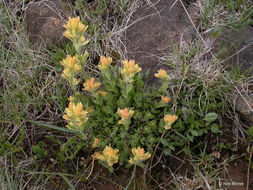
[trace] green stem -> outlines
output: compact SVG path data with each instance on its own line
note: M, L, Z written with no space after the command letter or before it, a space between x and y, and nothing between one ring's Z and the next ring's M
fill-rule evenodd
M87 136L83 133L84 132L80 130L79 133L82 140L87 140Z
M135 176L136 170L136 164L134 164L134 169L132 173L132 175L129 182L124 190L127 190L131 184Z
M82 69L81 73L83 74L85 80L86 82L89 78L85 73L83 69Z
M164 81L163 82L163 83L159 90L159 93L164 94L166 91L168 87L169 83L170 82L166 80Z
M72 89L74 92L75 94L77 92L77 88L74 84L72 80L70 84L70 85Z

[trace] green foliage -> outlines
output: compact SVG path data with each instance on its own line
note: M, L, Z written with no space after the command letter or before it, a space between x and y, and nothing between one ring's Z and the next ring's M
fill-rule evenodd
M22 150L21 144L24 138L24 128L22 127L15 137L16 138L11 139L11 140L6 137L1 133L0 134L0 156L9 156L14 154L18 152L21 152ZM1 127L0 130L1 132Z
M60 160L62 163L67 161L68 160L72 161L73 160L77 157L77 153L81 150L85 149L88 146L83 142L78 142L77 137L76 137L69 139L67 142L61 145L59 153L57 155Z
M207 182L212 186L212 189L216 189L216 185L219 179L219 177L222 171L222 165L220 165L218 164L216 159L213 155L208 153L207 150L207 143L204 143L204 147L201 147L200 152L200 154L196 155L192 155L190 160L189 161L195 170L195 175L193 179L197 179L198 183L198 185L204 184L203 181L203 177L201 177L201 175L205 177L207 179L211 179L211 182ZM227 159L226 161L225 159L223 164L227 163Z
M0 156L4 156L6 153L8 151L13 149L11 144L1 133L0 135Z
M130 87L125 84L119 71L119 67L111 68L110 78L102 74L101 79L101 84L107 92L107 96L98 95L94 95L87 93L79 93L75 94L74 98L76 102L80 102L87 107L91 108L93 110L89 117L87 126L93 126L83 132L88 135L88 139L98 138L102 148L109 144L114 147L120 150L120 165L127 161L130 155L131 148L139 146L144 147L149 152L153 152L153 149L158 141L164 129L164 125L162 119L163 115L171 110L171 105L161 105L159 95L149 90L145 92L143 88L144 84L142 80L142 75L140 74L134 77L134 81ZM127 108L134 110L134 114L130 126L124 126L118 123L120 118L117 112L118 108L122 109Z
M229 150L233 152L237 151L237 147L235 146L232 145L234 144L228 143L224 144L223 142L221 143L217 143L216 146L220 153L223 149L228 150Z
M81 93L76 93L74 96L74 102L80 102L87 107L91 108L93 111L90 113L86 128L82 133L87 135L86 139L90 141L95 138L99 139L101 148L110 145L120 150L120 155L119 160L121 165L129 159L131 148L139 146L145 148L148 152L152 153L155 146L160 140L159 138L164 131L164 124L163 116L169 112L173 112L170 104L162 104L160 99L163 93L169 94L167 90L163 91L161 87L159 90L149 89L144 91L144 83L142 79L142 74L135 75L133 81L130 85L125 83L120 72L121 68L117 66L111 68L106 74L102 72L100 80L102 88L107 92L107 96L103 96L98 93L96 94L92 94L87 92ZM201 136L211 130L212 132L217 133L219 132L219 126L213 122L217 119L217 114L213 113L208 113L205 117L201 117L190 109L196 109L200 102L191 101L191 108L184 107L177 110L176 114L181 116L180 120L175 124L173 125L172 130L165 134L165 135L161 142L164 148L164 154L169 155L176 147L181 146L193 141L196 137ZM134 110L134 114L130 125L125 126L118 123L120 118L117 112L118 107L119 109L128 108ZM203 105L204 112L208 111L212 106ZM185 106L189 106L187 102ZM82 134L78 135L82 138Z
M47 156L48 153L45 146L45 143L40 141L37 145L32 146L32 151L35 155L36 159L41 159Z
M250 140L253 140L253 126L251 126L248 130L248 135Z

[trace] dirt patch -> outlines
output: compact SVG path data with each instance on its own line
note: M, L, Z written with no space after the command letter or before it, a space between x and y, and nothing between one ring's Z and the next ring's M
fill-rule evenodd
M248 163L246 160L240 159L241 160L237 160L232 163L230 163L228 167L228 170L222 177L225 179L220 181L220 187L224 189L235 190L245 190L247 185L247 177ZM251 169L249 177L250 181L249 182L249 186L248 190L253 190L253 170Z

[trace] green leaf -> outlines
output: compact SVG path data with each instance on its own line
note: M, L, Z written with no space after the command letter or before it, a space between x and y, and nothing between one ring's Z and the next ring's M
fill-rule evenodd
M248 134L249 136L253 137L253 126L251 126L248 130Z
M190 155L191 154L191 150L187 147L186 146L183 150L186 155Z
M136 106L140 107L141 105L142 107L142 93L138 92L140 93L136 93L134 100L136 104Z
M168 146L169 145L168 141L164 140L166 139L161 139L161 143L165 146Z
M148 79L150 73L150 69L147 69L146 73L145 71L145 78Z
M208 113L204 119L206 121L210 123L216 120L217 120L218 116L216 113Z
M104 87L106 91L110 92L114 92L114 88L110 85L109 84L105 84Z
M200 129L198 132L198 136L202 136L204 132L204 131Z
M191 124L192 128L197 129L199 129L200 123L199 121L193 121Z
M45 147L45 143L40 141L37 145L32 146L32 152L37 155L38 158L41 159L47 155L49 153L43 148Z
M107 119L108 123L110 124L114 124L115 123L114 118L115 117L111 117Z
M213 124L211 127L211 131L216 134L219 132L219 126L217 124Z
M163 152L165 156L169 156L171 153L171 149L167 148L166 150L165 148Z
M185 121L186 124L189 124L193 122L194 121L194 117L191 115L187 117Z
M114 114L114 110L112 105L108 105L102 108L104 112L108 114L112 114L113 115Z
M73 138L69 140L61 146L61 152L66 152L68 148L72 145L77 141L77 137L73 137Z
M192 129L190 130L193 136L198 136L199 132L198 134L198 131Z
M126 103L126 101L121 97L120 97L117 102L117 107L121 108L125 107Z
M71 190L75 190L74 186L72 184L67 178L68 177L63 176L65 175L60 175L65 181L68 185Z
M193 142L194 137L189 135L190 134L187 134L187 138L192 142Z
M171 150L175 151L175 146L174 146L171 144L168 145L168 146Z
M136 163L136 165L144 169L146 168L146 165L140 161Z

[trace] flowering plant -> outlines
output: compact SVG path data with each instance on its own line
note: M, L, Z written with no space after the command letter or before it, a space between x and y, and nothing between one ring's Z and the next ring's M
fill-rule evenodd
M85 77L77 79L76 75L82 71L89 53L86 50L83 55L81 50L83 45L87 44L83 33L88 28L81 23L79 18L70 18L67 24L64 27L68 30L63 34L71 40L76 51L76 55L72 57L68 55L62 62L64 68L62 76L68 81L74 92L69 99L69 105L65 110L65 115L62 117L66 120L68 128L76 133L91 148L97 149L92 158L98 160L111 171L114 164L118 163L119 165L128 164L134 164L143 167L145 166L142 162L150 158L154 151L161 142L164 154L168 154L175 149L176 146L183 146L185 142L191 141L194 136L201 136L199 135L190 135L191 128L185 129L186 122L177 119L183 110L173 111L169 94L168 87L170 83L170 78L165 70L160 69L155 75L162 84L159 90L145 89L140 67L136 64L134 60L123 60L122 65L112 66L112 57L101 56L98 66L101 73L100 78L88 77L83 73ZM77 88L83 81L82 91L78 93Z

